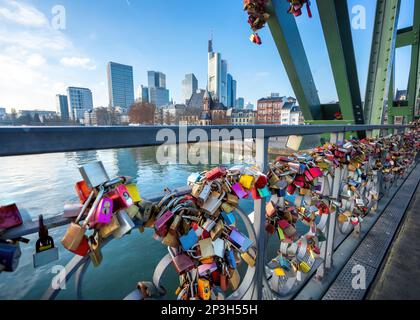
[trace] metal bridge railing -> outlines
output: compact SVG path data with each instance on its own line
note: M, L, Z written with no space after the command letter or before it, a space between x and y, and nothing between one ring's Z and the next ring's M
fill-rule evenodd
M302 136L309 136L325 134L331 134L331 142L337 142L344 141L346 134L364 131L369 138L376 132L388 134L391 130L395 134L400 134L411 126L391 125L373 126L363 125L265 126L256 125L252 126L203 126L180 127L176 126L160 127L150 126L128 127L0 127L0 157L52 153L139 147L163 145L166 141L160 141L156 139L161 129L170 129L175 133L175 144L197 142L197 133L204 133L209 137L208 142L232 140L236 138L228 133L234 130L240 131L244 138L253 139L256 144L256 163L260 168L262 172L268 171L269 139L273 137ZM263 299L263 287L267 285L265 266L266 248L265 213L266 199L254 200L254 219L253 223L257 244L258 252L254 275L248 282L248 291L252 293L245 296L254 299ZM81 298L81 281L89 263L89 257L74 257L66 267L66 280L76 275L76 287ZM333 221L327 228L327 243L324 252L323 263L316 268L318 274L322 275L326 269L331 268L334 245L335 226ZM7 231L0 235L0 239L14 239L38 232L38 222L30 222L18 227ZM44 222L49 229L69 224L72 220L59 215ZM49 288L43 297L47 299L55 299L60 289ZM177 191L181 194L188 192L189 188L182 188ZM162 196L156 196L153 200L157 201ZM225 134L219 134L221 129ZM330 217L330 221L336 220Z

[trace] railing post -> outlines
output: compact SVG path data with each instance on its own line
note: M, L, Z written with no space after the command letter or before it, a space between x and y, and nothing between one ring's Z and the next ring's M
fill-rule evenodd
M265 223L266 217L265 206L266 208L266 199L254 200L254 226L256 234L258 254L257 253L256 268L256 273L254 287L253 299L258 300L262 300L263 280L265 276L266 239ZM256 145L256 165L260 168L262 172L268 172L268 151L269 139L264 137L263 130L257 130Z

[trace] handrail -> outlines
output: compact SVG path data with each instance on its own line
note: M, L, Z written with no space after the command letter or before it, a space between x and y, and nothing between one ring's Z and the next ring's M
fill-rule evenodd
M296 135L300 136L357 131L396 129L404 129L411 126L405 125L316 125L294 126L258 125L246 125L243 126L135 126L79 127L0 127L0 157L37 154L83 151L152 146L159 146L166 142L156 140L158 132L163 129L172 129L176 136L176 143L191 142L197 142L195 135L190 138L190 133L197 129L202 130L210 137L208 141L233 140L231 136L212 139L212 133L216 134L221 130L239 130L242 134L247 133L245 138L265 138Z

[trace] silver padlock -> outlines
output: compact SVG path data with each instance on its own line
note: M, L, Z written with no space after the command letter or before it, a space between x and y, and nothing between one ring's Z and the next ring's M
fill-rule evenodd
M198 197L197 201L199 205L203 205L209 198L211 193L211 185L207 184L203 187L203 189Z
M214 215L217 209L221 206L223 198L225 197L226 193L224 192L222 193L221 194L219 198L218 198L212 195L205 201L202 207L202 210L206 212L206 213L210 215Z
M96 161L98 162L93 162L85 165L79 168L79 170L84 180L90 188L95 188L109 181L110 179L106 171L102 162L100 161Z
M120 225L118 229L113 232L113 235L115 239L119 239L121 238L129 232L135 227L135 225L132 220L126 212L122 210L123 211L118 212L117 215L118 221Z

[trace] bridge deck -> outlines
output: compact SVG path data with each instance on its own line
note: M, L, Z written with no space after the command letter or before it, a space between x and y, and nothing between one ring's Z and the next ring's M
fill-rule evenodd
M416 246L418 241L414 240L416 236L415 232L420 228L418 220L416 226L411 226L411 222L407 220L407 230L409 230L409 234L401 233L407 238L403 244L399 237L394 243L393 239L406 213L414 220L412 212L416 211L416 206L412 205L408 211L407 209L415 193L416 195L415 201L419 201L420 196L416 191L419 184L420 176L420 167L418 164L409 177L405 182L386 209L357 249L323 297L324 300L359 300L364 299L367 293L366 289L353 287L353 281L359 269L352 269L356 266L365 268L366 274L366 287L368 290L374 281L377 274L383 265L388 273L381 273L380 276L390 285L390 280L398 272L401 278L407 277L405 281L409 282L413 280L415 275L419 275L415 261L420 262L420 250ZM405 249L398 252L399 255L398 259L387 260L383 263L385 256L389 252L389 248L392 243L395 250L395 245L403 247ZM403 283L396 278L392 280L393 286L398 287L402 290L407 291ZM412 277L403 271L408 269L412 269ZM397 266L394 264L404 262L405 267ZM382 295L388 292L387 287L383 287ZM419 287L412 283L409 285L415 290ZM394 291L393 294L397 297L399 293ZM416 251L417 260L413 259ZM408 260L409 255L413 256ZM416 281L420 281L418 276Z
M406 213L406 217L390 249L379 273L369 292L367 299L376 300L416 300L420 299L420 270L418 267L420 264L420 246L418 246L418 241L420 233L420 187L419 185Z

